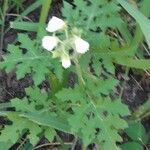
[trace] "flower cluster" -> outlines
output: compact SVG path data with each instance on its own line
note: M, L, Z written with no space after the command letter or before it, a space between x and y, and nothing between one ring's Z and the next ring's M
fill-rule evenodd
M78 54L83 54L89 50L89 43L81 38L81 37L75 34L74 33L69 35L68 28L67 24L61 19L57 18L58 17L53 16L50 20L46 29L49 33L50 32L54 34L51 36L47 36L43 37L42 42L42 47L51 52L52 52L54 58L55 57L59 57L62 63L62 66L65 68L67 68L71 66L71 59L73 60L74 57L72 56L76 56ZM57 35L56 37L56 32L58 32L59 31L64 31L65 37L67 39L61 40ZM71 49L73 49L73 54L70 54L69 51Z

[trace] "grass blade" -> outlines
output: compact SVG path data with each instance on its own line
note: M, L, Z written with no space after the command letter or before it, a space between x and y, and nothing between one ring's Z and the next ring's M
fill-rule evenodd
M140 26L141 29L146 39L149 46L150 49L150 20L146 17L137 9L131 5L127 2L123 0L118 0L118 1L125 10L137 21Z

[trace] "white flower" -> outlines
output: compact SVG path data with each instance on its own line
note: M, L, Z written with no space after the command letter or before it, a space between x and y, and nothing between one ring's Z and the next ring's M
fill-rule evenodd
M54 16L50 19L50 20L46 29L47 31L51 32L55 32L55 31L63 29L66 25L64 21L63 20L58 18Z
M75 49L77 53L79 53L83 54L89 50L89 43L88 42L84 40L79 37L75 37L75 42L74 40L75 45Z
M47 49L48 51L52 51L57 45L59 40L58 39L57 37L53 36L45 36L42 40L42 44L43 48Z
M62 65L65 69L70 67L71 65L71 61L68 55L63 56L61 57Z

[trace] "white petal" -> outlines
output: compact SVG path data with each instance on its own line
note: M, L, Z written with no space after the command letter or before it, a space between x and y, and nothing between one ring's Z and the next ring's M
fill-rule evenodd
M89 43L88 42L84 40L79 37L76 37L74 43L75 41L75 49L77 52L82 54L88 51L89 49Z
M61 58L62 64L62 65L65 69L70 67L71 65L71 61L69 57L70 56L64 56Z
M53 16L49 22L47 27L46 30L50 32L55 32L55 31L63 29L66 25L64 21L63 20L58 18L54 16Z
M53 36L45 36L42 40L42 44L43 48L48 49L46 50L51 51L57 46L58 42L58 38Z

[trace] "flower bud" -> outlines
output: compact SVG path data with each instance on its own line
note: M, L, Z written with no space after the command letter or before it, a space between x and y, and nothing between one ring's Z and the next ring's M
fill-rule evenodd
M89 50L89 43L88 42L84 40L79 37L75 37L75 42L74 40L75 45L75 49L77 53L79 53L83 54Z
M57 46L58 42L59 41L57 37L53 36L45 36L42 40L42 44L43 48L44 48L49 51L51 51Z
M54 32L62 29L65 28L66 24L65 23L62 19L56 18L58 17L53 16L50 20L46 29L46 30L50 32Z
M69 55L66 55L61 57L62 65L65 69L70 67L71 65L71 61L69 57Z

